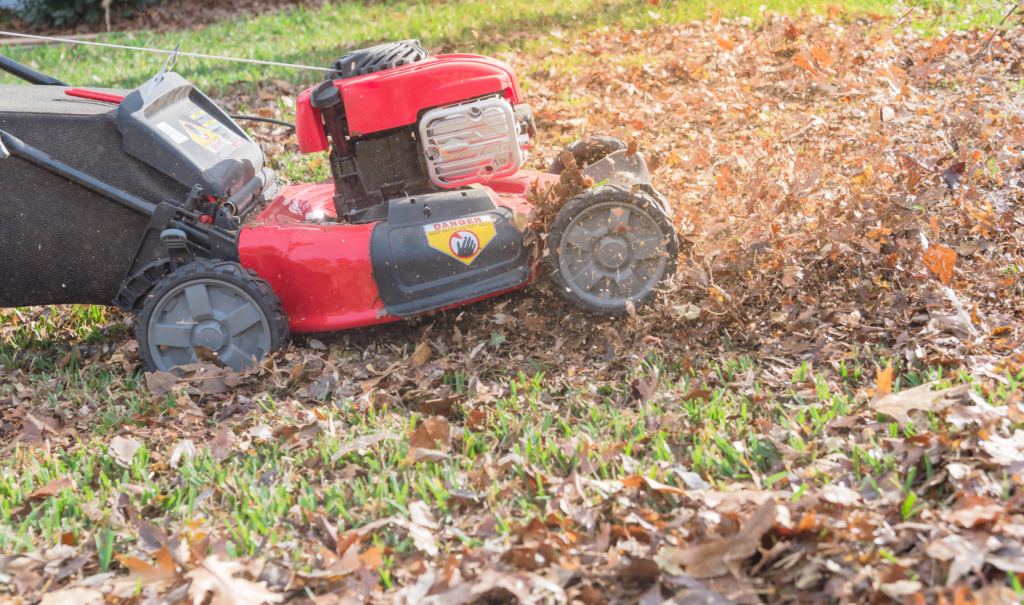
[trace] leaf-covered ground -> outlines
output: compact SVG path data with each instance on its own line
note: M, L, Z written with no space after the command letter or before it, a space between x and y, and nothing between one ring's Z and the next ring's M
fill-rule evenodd
M832 12L817 16L768 16L757 28L714 14L694 24L550 35L544 50L502 56L517 66L542 131L533 167L543 170L564 144L587 132L633 139L654 166L655 185L671 200L684 245L677 277L657 303L621 320L586 315L561 302L544 280L521 293L401 324L303 338L244 375L200 364L180 376L141 373L130 318L92 307L4 310L0 380L0 577L8 585L0 600L31 603L276 603L438 605L505 602L604 605L728 603L1009 603L1021 600L1024 569L1024 432L1021 283L1024 39L1015 14L999 30L945 31L924 38L913 12L904 21ZM258 96L241 89L221 95L227 105L286 117L290 82L266 82ZM261 126L255 131L273 157L290 157L288 132ZM318 178L317 158L276 167L291 178Z

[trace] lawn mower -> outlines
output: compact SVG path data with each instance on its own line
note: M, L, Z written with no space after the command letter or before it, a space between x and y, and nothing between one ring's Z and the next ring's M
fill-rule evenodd
M563 166L560 156L548 174L520 170L536 133L531 108L525 104L515 71L506 63L482 56L458 54L430 56L415 39L349 52L331 65L323 82L296 97L295 132L301 153L327 152L332 178L326 183L280 186L260 147L218 105L168 68L134 90L79 89L0 55L0 68L36 86L0 85L0 237L4 258L0 268L0 307L58 304L112 304L135 315L140 354L149 370L169 371L212 353L235 371L258 363L270 351L287 345L289 335L369 326L489 298L525 286L534 278L542 244L555 288L573 303L591 312L618 316L651 300L675 269L679 245L663 199L652 186L642 155L607 137L584 139L569 147L592 186L565 202L549 226L545 241L530 245L528 188L556 183Z

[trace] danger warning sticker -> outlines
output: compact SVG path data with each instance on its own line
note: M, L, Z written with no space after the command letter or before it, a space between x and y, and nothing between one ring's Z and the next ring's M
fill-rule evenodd
M245 141L201 109L198 108L185 114L194 122L179 118L179 122L192 140L213 152L220 157L224 158L236 149L244 145Z
M468 265L472 262L495 236L496 232L493 219L488 215L480 215L424 225L424 230L430 246Z

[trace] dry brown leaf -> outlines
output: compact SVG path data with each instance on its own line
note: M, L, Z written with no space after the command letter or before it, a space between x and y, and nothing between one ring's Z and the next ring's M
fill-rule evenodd
M222 462L228 458L230 454L231 446L235 439L234 433L230 427L224 425L218 433L215 438L211 443L210 450L212 457L218 462Z
M424 421L413 433L410 439L410 446L414 448L420 448L428 450L434 450L449 451L451 444L451 427L449 421L445 418L441 416L435 416Z
M408 504L410 516L410 520L414 523L430 529L438 529L438 524L431 511L429 506L423 501L415 501Z
M640 393L643 402L649 402L657 392L660 385L660 377L658 367L653 367L650 372L650 378L638 377L637 382L637 389Z
M935 391L931 390L935 383L931 382L916 387L895 393L886 394L872 403L870 408L889 416L898 422L901 427L905 427L909 420L909 413L914 410L923 411L940 411L953 403L948 399L961 395L967 391L970 385L963 385Z
M371 571L377 569L383 562L383 551L381 547L377 546L373 546L359 555L359 558L366 567Z
M763 536L771 528L776 512L776 503L770 497L759 506L736 534L727 539L714 539L697 546L687 548L665 547L653 558L660 568L672 574L685 573L695 578L712 578L728 573L730 565L743 560L755 554Z
M151 373L146 371L145 375L147 387L154 396L164 396L168 395L174 386L178 383L178 379L175 375L165 372L158 371Z
M128 557L118 554L117 558L130 573L125 577L118 577L113 584L113 594L124 599L134 595L139 586L152 588L159 592L170 587L178 578L173 558L165 547L153 554L157 562L155 566L143 560L133 557Z
M82 587L71 587L52 592L44 593L41 600L40 605L102 605L104 602L104 593L94 588Z
M525 231L529 225L529 223L527 215L521 212L515 211L512 219L509 223L514 227L521 232Z
M266 603L281 603L285 596L267 590L265 582L255 582L235 576L247 570L246 565L236 560L229 560L217 555L202 560L195 569L185 575L192 581L187 591L194 603L200 603L205 599L207 594L212 594L210 605L262 605Z
M64 478L56 479L49 482L45 485L32 492L28 498L40 499L55 495L65 488L75 491L75 485L71 478Z
M952 281L957 256L956 252L950 249L933 243L924 254L922 259L927 268L937 275L943 283L949 285Z
M412 462L442 462L451 459L449 455L440 451L432 449L418 448L415 447L410 449L409 454L409 460Z
M429 362L431 355L431 350L429 345L425 342L420 342L417 346L412 356L412 361L415 366L423 366Z
M809 59L806 55L806 51L793 55L792 60L795 64L811 73L817 76L817 72Z
M330 459L332 464L342 457L358 450L370 447L375 444L385 440L396 440L401 438L401 435L390 433L379 433L356 438L352 442L341 447Z
M643 476L643 480L647 487L653 491L665 493L671 493L681 495L686 495L685 491L679 488L661 483L655 480L645 476Z
M894 370L891 366L887 366L884 370L880 368L877 370L876 389L876 394L881 395L891 393L892 387L892 379Z
M108 453L114 458L116 463L125 468L130 468L131 464L136 452L143 446L142 442L131 437L124 437L119 435L113 438L108 445Z
M957 501L953 511L943 512L942 519L947 522L954 523L965 528L970 528L988 523L1000 517L1005 511L1005 507L992 499L981 496L965 496Z

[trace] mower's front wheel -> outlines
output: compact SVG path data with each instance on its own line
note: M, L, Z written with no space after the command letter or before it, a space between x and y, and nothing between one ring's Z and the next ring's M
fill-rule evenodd
M606 186L589 190L570 199L562 208L550 227L546 241L548 252L546 257L556 289L569 300L582 309L604 315L624 315L631 303L636 310L657 296L657 288L675 273L679 248L678 237L668 217L654 198L643 191L635 192Z
M286 344L289 336L287 315L268 282L236 263L204 260L187 264L165 277L155 286L145 302L136 331L140 354L149 371L168 371L174 367L197 362L196 345L212 349L225 365L236 371L251 367L269 352Z
M586 165L594 164L613 152L627 149L627 144L621 140L614 137L596 135L584 137L573 142L562 150L572 153L579 168L582 169ZM555 158L549 168L548 173L560 175L565 167L560 152Z

